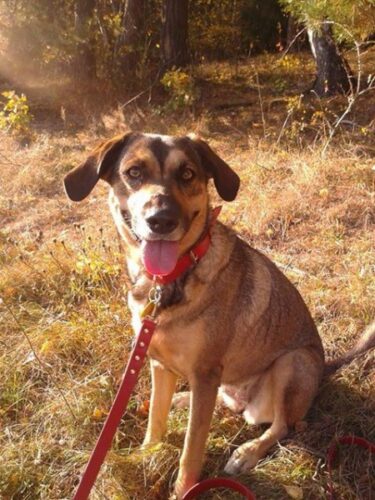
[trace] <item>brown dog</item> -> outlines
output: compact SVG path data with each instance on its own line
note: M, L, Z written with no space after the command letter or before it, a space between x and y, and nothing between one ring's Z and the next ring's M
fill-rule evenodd
M110 208L119 232L125 242L128 271L132 286L129 292L129 301L135 332L140 328L140 312L147 302L153 284L152 275L169 275L182 257L204 239L210 243L206 253L171 282L163 286L155 333L149 351L152 373L152 391L150 415L144 444L160 442L166 430L166 424L178 375L188 380L190 387L190 416L175 491L178 499L199 479L203 461L205 444L217 396L235 412L242 412L247 422L253 424L270 423L269 429L257 439L242 444L233 454L226 466L226 472L236 474L252 467L267 453L268 449L287 434L288 428L303 419L317 392L324 370L324 356L321 341L309 312L298 291L268 258L252 248L221 222L210 228L210 209L207 189L208 179L213 178L218 193L226 202L235 199L239 186L239 177L202 140L186 137L178 138L148 134L130 133L107 142L99 148L81 165L69 173L65 179L66 192L73 201L80 201L89 194L100 178L110 183ZM374 344L375 337L373 332L360 347L352 351L342 362L347 361ZM185 402L185 395L177 397L177 403Z

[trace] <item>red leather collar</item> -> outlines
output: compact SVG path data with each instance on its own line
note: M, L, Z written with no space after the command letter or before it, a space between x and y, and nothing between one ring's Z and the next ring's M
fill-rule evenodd
M221 211L221 206L220 206L213 209L212 211L208 229L204 236L186 253L179 258L173 271L166 275L151 275L148 273L151 278L155 280L157 284L164 285L171 283L174 281L191 267L196 265L205 255L209 248L211 241L210 229L215 223Z

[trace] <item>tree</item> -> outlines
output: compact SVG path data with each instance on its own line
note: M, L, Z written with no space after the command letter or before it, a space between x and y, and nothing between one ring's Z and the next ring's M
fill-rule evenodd
M165 0L163 16L162 41L162 50L164 69L169 69L173 67L183 67L189 62L188 47L188 14L189 0Z
M242 34L241 38L247 40L246 45L256 51L280 49L286 29L287 17L282 10L277 0L247 0L240 5L241 7L240 21L242 30Z
M316 78L311 90L315 92L318 96L327 96L339 93L347 93L352 89L353 75L348 63L339 50L334 40L332 26L329 22L324 21L321 25L319 30L308 29L309 40L312 52L316 62L317 68L317 73Z
M317 64L317 75L312 88L319 96L325 96L336 93L345 93L352 89L353 75L347 62L338 47L338 43L344 41L352 44L368 35L373 29L375 18L375 0L279 0L284 9L307 27L311 49Z
M135 70L134 69L138 60L139 47L141 43L142 34L142 27L144 19L144 0L126 0L125 2L122 22L123 34L119 37L118 44L120 49L121 68L125 74Z
M90 24L92 20L95 7L95 0L76 0L74 7L75 33L78 40L77 45L77 54L75 63L76 71L79 75L85 78L92 79L96 77L96 68L95 47L93 38L91 34Z

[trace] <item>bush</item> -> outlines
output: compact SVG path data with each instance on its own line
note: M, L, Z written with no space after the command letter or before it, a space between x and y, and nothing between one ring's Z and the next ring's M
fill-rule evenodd
M167 106L174 110L193 105L198 96L193 77L180 69L173 69L166 72L162 78L161 83L170 95L171 97Z
M2 110L0 112L0 129L13 132L20 134L26 134L29 132L29 128L32 117L30 113L27 98L23 93L19 96L16 92L12 90L13 91L5 91L1 94L5 99Z

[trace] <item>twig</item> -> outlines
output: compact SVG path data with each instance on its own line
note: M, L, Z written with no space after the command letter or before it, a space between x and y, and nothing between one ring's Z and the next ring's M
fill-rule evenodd
M291 116L293 115L294 110L293 108L289 110L287 115L284 121L282 126L277 140L275 146L278 146L280 142L285 129L288 122ZM299 100L299 106L301 103L301 101L303 97L303 96L301 93Z
M353 87L351 75L347 74L348 80L350 83L350 92L347 98L348 100L348 104L345 110L340 117L338 117L332 127L330 127L330 132L322 150L321 155L324 158L328 148L338 128L352 109L359 97L370 91L375 89L375 76L370 77L366 88L362 90L361 89L362 68L360 48L362 44L358 43L352 33L342 24L332 21L325 21L332 25L336 24L338 26L353 40L357 56L357 84L355 90Z
M121 104L120 109L123 109L130 104L135 101L140 97L149 91L152 87L153 86L149 86L148 88L142 91L132 98L122 105Z
M306 31L306 27L304 27L298 32L283 53L281 59L285 57L289 51L293 44L294 44L301 34L302 34Z
M120 109L123 109L130 104L135 101L140 97L148 92L149 93L159 80L162 71L160 68L154 80L153 81L147 88L136 95L120 106Z
M375 75L370 81L368 87L359 92L352 94L348 97L348 105L344 112L336 121L334 125L331 129L329 136L322 150L322 157L324 157L328 147L334 136L338 127L342 123L345 118L351 111L358 98L363 95L370 91L375 89Z
M290 117L292 116L293 112L293 110L289 110L287 115L284 121L279 134L275 145L278 146L280 142L285 129Z
M264 113L263 104L260 88L259 77L257 70L255 73L257 86L259 101L261 112L262 123L263 127L264 137L266 137L266 125Z
M255 103L253 102L255 101L247 100L246 100L244 101L235 102L231 103L224 103L218 104L213 106L212 109L220 110L224 110L230 108L239 107L243 107L250 106Z

